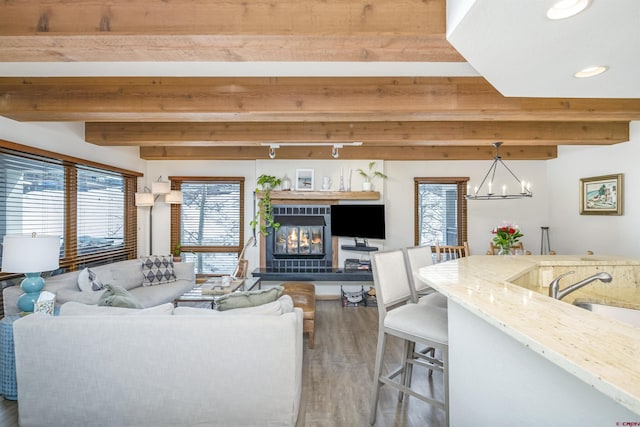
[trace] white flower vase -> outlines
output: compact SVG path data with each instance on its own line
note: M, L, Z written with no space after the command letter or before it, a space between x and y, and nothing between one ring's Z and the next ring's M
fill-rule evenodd
M366 192L372 191L372 183L367 181L362 184L362 189L365 193Z

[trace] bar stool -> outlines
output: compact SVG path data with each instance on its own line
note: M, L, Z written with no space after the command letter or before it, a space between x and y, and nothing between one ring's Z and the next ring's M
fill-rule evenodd
M401 391L398 399L402 400L404 393L444 410L446 423L448 425L449 414L448 384L448 330L447 311L439 307L423 304L414 304L417 299L409 279L404 252L400 250L372 254L372 267L378 304L379 326L370 413L370 424L375 423L381 385L389 385ZM412 366L420 366L430 369L437 369L443 371L444 387L444 400L440 401L431 396L424 395L410 388L410 376L406 375ZM382 374L387 336L394 336L404 340L403 357L398 368L387 375ZM415 351L416 343L439 350L443 357L439 360ZM399 382L393 379L398 375L402 375Z

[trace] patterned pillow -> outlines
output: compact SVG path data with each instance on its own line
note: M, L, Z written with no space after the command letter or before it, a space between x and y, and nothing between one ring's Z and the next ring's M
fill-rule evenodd
M78 280L78 286L81 291L95 291L104 290L105 286L98 277L96 273L89 268L85 268L79 273Z
M176 276L174 270L173 260L171 255L165 256L150 256L141 258L142 264L143 282L143 286L148 286L172 282L176 281Z

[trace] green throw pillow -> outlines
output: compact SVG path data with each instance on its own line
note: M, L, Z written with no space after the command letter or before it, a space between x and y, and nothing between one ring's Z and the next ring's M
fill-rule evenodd
M98 304L100 306L106 306L141 309L143 307L137 299L124 288L116 285L109 285L105 285L105 290L100 297Z
M233 309L251 307L260 305L275 301L279 298L283 291L282 286L276 286L269 289L243 292L235 292L224 295L215 300L215 309L219 311L229 310Z

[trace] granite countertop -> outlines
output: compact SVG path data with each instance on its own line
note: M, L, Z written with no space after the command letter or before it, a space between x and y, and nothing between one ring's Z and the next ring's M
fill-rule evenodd
M556 275L568 269L580 272L608 270L619 271L628 281L616 284L617 275L613 272L614 282L605 286L588 285L583 289L591 299L601 297L620 305L640 303L640 287L637 282L640 272L640 260L612 257L557 256L473 256L422 268L420 274L425 282L455 302L550 361L636 413L640 413L640 329L572 305L573 297L585 298L576 291L560 301L548 297L544 282L550 274ZM569 277L561 282L561 289L575 281Z

